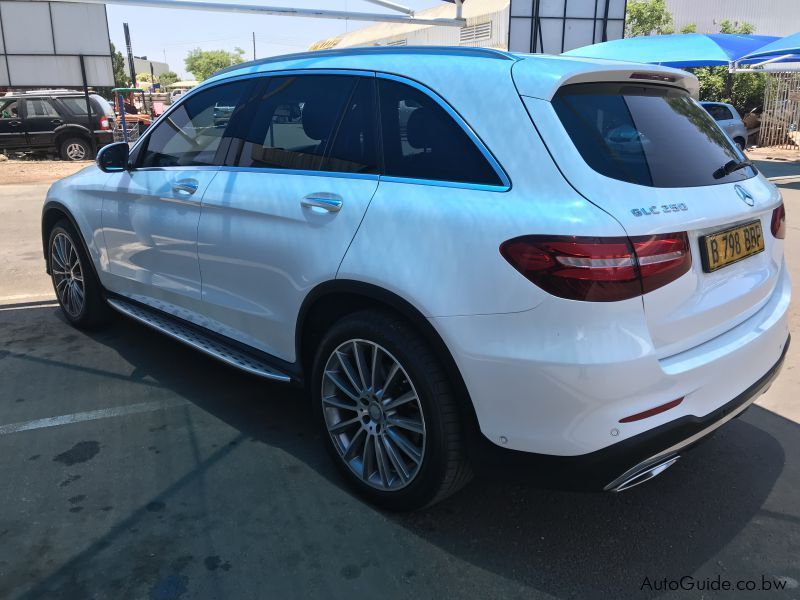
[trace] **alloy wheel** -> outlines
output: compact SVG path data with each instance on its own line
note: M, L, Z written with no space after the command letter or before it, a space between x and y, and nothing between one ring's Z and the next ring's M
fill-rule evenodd
M86 150L84 146L79 143L74 142L67 145L66 150L67 157L71 160L77 161L82 160L86 158Z
M50 253L51 259L51 269L56 293L64 310L72 317L77 317L83 309L85 298L85 290L83 272L78 253L71 239L64 233L59 232L53 239Z
M394 491L409 485L418 474L424 458L426 445L426 426L421 404L413 383L399 361L383 347L369 340L355 339L340 344L331 354L326 363L322 381L322 405L326 428L340 457L355 475L368 485L382 491Z

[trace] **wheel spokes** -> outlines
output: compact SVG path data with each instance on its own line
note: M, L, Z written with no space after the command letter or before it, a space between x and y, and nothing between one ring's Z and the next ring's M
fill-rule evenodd
M331 352L323 373L321 399L325 424L340 457L358 479L372 487L384 490L396 490L409 484L419 472L424 456L426 436L425 422L419 397L405 370L398 360L378 344L368 340L354 339L343 343Z

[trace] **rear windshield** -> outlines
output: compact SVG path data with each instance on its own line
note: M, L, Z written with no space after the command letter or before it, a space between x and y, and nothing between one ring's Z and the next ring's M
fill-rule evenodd
M727 164L744 160L743 155L705 110L684 91L674 88L611 83L592 83L566 86L559 90L552 102L557 114L585 162L594 170L608 177L645 186L664 188L701 186L740 181L756 175L755 168L748 167L730 172L722 168Z

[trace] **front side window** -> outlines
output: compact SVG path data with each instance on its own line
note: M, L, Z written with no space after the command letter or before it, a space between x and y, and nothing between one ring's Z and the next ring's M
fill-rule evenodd
M701 186L740 181L754 176L756 172L751 166L727 172L726 165L741 163L744 157L705 109L689 96L687 92L678 88L611 83L571 84L561 88L551 102L562 124L584 161L595 171L610 178L645 186L664 188Z
M45 99L25 99L26 109L26 115L28 118L37 117L59 117L60 115L49 100Z
M414 87L392 80L380 79L378 85L385 175L409 178L493 185L503 185L498 174L462 128L434 99Z
M19 117L18 110L19 102L17 99L13 99L5 101L0 97L0 119L18 119Z
M323 158L331 147L343 112L353 93L357 79L349 76L324 75L273 76L264 81L253 103L251 119L239 119L230 135L238 142L238 150L228 162L239 166L259 168L273 168L297 170L320 170Z
M157 124L146 141L139 166L144 167L209 166L221 164L222 158L227 148L222 143L228 123L234 111L245 99L251 85L249 79L215 86L196 93L189 97Z

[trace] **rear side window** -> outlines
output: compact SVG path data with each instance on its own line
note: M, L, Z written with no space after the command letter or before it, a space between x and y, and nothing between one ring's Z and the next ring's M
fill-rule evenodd
M374 78L359 78L357 85L346 104L331 147L323 161L321 169L325 171L333 171L351 173L364 173L373 174L378 173L377 146L377 119Z
M385 175L409 178L495 185L502 185L502 181L488 161L461 127L433 98L413 87L393 80L379 79L379 99Z
M674 88L621 84L593 83L572 85L561 88L552 101L555 111L584 161L594 170L608 177L645 186L664 188L702 186L739 181L754 176L756 172L751 166L724 175L721 167L732 161L740 162L744 157L705 110L684 91Z
M86 116L87 112L86 105L85 98L69 97L67 98L59 98L59 102L66 107L71 114L78 116Z
M140 167L207 166L221 164L221 158L227 149L222 143L228 123L234 110L245 97L252 83L246 80L215 86L196 93L189 97L157 124L147 140L141 159Z
M716 105L712 104L710 105L703 105L707 112L717 121L731 120L733 117L728 107L721 105Z
M26 111L26 117L30 118L33 117L59 117L60 115L50 101L46 99L25 99Z
M333 139L343 113L356 87L357 77L325 75L271 77L261 84L263 88L258 92L251 107L252 119L243 118L237 123L232 135L236 140L238 148L229 162L238 166L260 168L273 168L297 170L321 170L323 158L333 145ZM357 148L340 149L345 159L355 163L359 159ZM354 165L351 170L358 170L358 166Z

